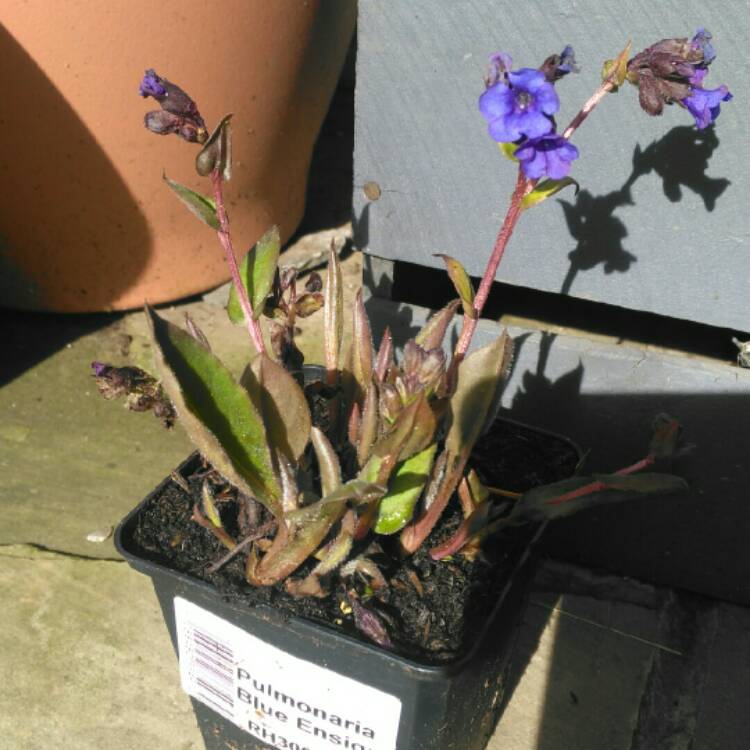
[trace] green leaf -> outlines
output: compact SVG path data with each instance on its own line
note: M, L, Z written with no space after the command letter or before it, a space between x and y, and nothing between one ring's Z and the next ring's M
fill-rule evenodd
M253 317L257 320L263 312L267 298L271 290L276 272L280 250L280 237L278 227L274 226L264 234L242 259L239 269L240 278L247 292L253 312ZM237 289L232 285L226 312L233 323L244 323L244 315L240 303Z
M518 160L515 156L515 153L518 148L520 144L512 143L498 143L499 149L503 155L511 161L518 162Z
M214 201L169 178L165 175L162 177L167 184L177 195L192 213L213 229L218 231L220 226Z
M488 418L493 416L503 380L507 373L512 351L512 341L505 330L499 337L489 344L470 353L459 365L456 391L450 399L451 423L446 440L446 449L454 456L468 455L485 426Z
M311 417L307 400L302 390L295 379L283 366L272 360L265 354L259 354L245 370L240 381L241 385L246 388L255 407L261 416L268 435L268 442L286 455L292 463L296 463L303 453L309 441L311 428Z
M281 491L272 465L270 453L266 440L266 427L245 389L237 383L221 361L185 331L160 317L147 307L146 314L155 347L155 357L164 389L176 408L181 423L201 454L229 481L245 493L255 497L277 516L281 513L280 501Z
M375 528L375 532L381 534L392 534L401 530L412 518L416 503L421 495L430 473L437 446L433 443L424 450L415 454L398 465L395 470L387 492L380 502Z
M442 345L448 326L455 315L457 309L461 302L460 300L453 300L440 310L431 316L415 337L415 342L423 348L427 350L443 346Z
M230 121L233 114L226 114L207 140L196 158L196 170L200 176L208 176L216 169L220 170L223 181L231 180L231 136Z
M601 77L603 82L611 81L616 88L622 85L627 77L627 63L630 57L632 42L629 41L625 48L619 54L614 60L609 60L605 61L602 71Z
M688 490L688 485L682 478L666 474L654 473L644 473L631 475L596 475L585 477L575 477L533 489L525 493L517 502L507 520L508 524L516 524L548 520L572 515L589 507L598 507L608 504L617 503L647 494L662 494ZM578 493L588 487L592 488L590 492L566 499L567 495Z
M523 198L521 205L523 209L527 209L540 203L553 196L569 185L575 185L575 194L577 194L580 187L577 181L570 177L566 177L559 180L550 179L546 179L537 184L536 187Z
M441 257L445 262L448 274L461 300L463 306L464 314L471 318L476 318L476 312L473 307L474 293L472 282L462 264L458 261L450 256L443 254L436 254L436 257Z

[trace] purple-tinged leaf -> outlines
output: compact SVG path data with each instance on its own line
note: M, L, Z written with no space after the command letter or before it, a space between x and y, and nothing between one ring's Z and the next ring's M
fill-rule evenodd
M340 262L333 240L329 252L329 260L327 268L324 314L324 339L325 359L327 374L327 381L329 385L334 385L338 378L340 354L341 350L343 333L343 283Z
M371 382L366 390L361 418L358 440L355 444L357 449L357 457L359 466L363 466L366 462L377 437L378 429L378 399L376 386Z
M507 520L507 525L549 520L574 514L587 508L625 501L637 496L686 491L688 486L684 479L672 475L656 473L645 473L630 475L595 475L587 477L575 477L533 489L523 494L520 500L515 503Z
M189 334L155 314L149 307L145 310L155 348L156 362L161 374L163 387L177 410L180 421L199 451L217 471L244 493L255 497L277 517L281 511L280 500L281 492L273 467L266 439L266 427L245 389L237 383L224 365Z
M446 447L453 456L468 455L486 425L487 415L493 414L503 380L506 375L513 343L505 330L499 337L489 344L470 353L459 365L456 390L450 400L451 424L446 440Z
M352 372L358 387L357 401L363 399L364 395L372 384L373 364L374 354L371 330L367 313L364 306L361 289L359 289L356 296L353 313L353 335L351 352Z
M377 354L374 369L374 376L380 384L386 379L389 369L394 365L394 358L393 341L390 327L386 327Z
M328 439L322 431L314 426L311 431L312 442L318 463L321 482L321 488L323 496L328 495L341 486L342 482L340 463L338 457L334 448Z
M453 300L443 308L432 315L416 336L415 340L423 349L428 350L442 347L444 338L448 327L453 319L458 308L462 300Z
M351 602L355 625L359 631L382 648L388 649L392 649L393 645L390 639L384 624L379 616L372 610L359 603L356 599L352 598Z
M246 389L261 417L267 433L267 442L283 453L293 462L298 461L309 441L311 426L311 417L306 397L294 377L282 366L264 354L260 354L246 368L240 380L241 385Z

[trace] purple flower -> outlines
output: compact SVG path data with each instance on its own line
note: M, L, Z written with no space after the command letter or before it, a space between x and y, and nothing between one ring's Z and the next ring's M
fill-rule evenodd
M499 142L514 142L523 137L537 138L546 134L553 130L553 124L550 118L559 108L559 100L552 84L547 81L544 74L538 70L526 68L507 73L507 83L499 82L489 87L479 99L479 109L488 122L488 132L493 139Z
M503 52L499 52L492 55L489 59L488 71L485 77L485 87L488 88L501 81L506 82L508 73L512 67L512 57L508 54Z
M151 96L158 99L166 95L167 92L160 82L160 78L153 69L149 69L145 73L144 77L141 82L139 90L140 95L145 98Z
M688 109L695 119L697 129L702 130L712 124L720 114L720 102L729 101L733 98L726 85L723 85L714 90L695 87L691 89L691 94L682 100L682 104Z
M155 133L163 135L174 133L191 142L204 143L208 136L205 124L195 103L190 96L179 87L159 75L152 69L147 69L140 85L139 91L141 96L154 98L160 105L161 111L149 112L145 118L145 124L148 129Z
M571 45L567 45L561 53L549 56L545 60L540 67L540 71L543 72L548 82L553 83L570 73L576 73L580 71L580 67L576 63L574 50Z
M515 152L515 156L519 161L526 177L532 179L547 177L554 179L560 179L566 176L570 170L571 162L579 157L579 150L563 137L555 134L550 134L542 137L529 140L521 144Z
M709 43L712 37L711 33L701 26L696 32L691 41L691 49L702 54L703 63L707 65L717 56L714 47Z

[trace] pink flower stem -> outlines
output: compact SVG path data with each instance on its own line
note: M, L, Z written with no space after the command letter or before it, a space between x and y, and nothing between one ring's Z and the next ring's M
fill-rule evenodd
M459 362L466 354L488 296L498 268L506 247L523 210L522 201L525 195L532 189L536 182L528 179L524 176L522 171L519 167L517 182L511 198L509 207L495 243L494 247L473 302L473 317L464 316L464 324L454 354L454 361Z
M473 303L474 317L465 316L464 323L454 354L454 362L459 363L467 352L483 309L496 276L497 271L507 245L523 210L522 200L535 186L537 181L526 178L519 167L517 183L511 198L510 204ZM614 89L614 83L610 81L603 82L592 96L587 100L563 133L563 138L569 139L606 95Z
M593 110L614 87L613 81L605 81L600 86L575 116L561 136L566 139L570 139L573 134L589 115Z
M229 222L224 203L222 187L222 177L219 169L214 169L211 173L211 178L217 215L220 227L218 231L218 236L224 250L226 258L243 313L250 337L258 353L265 353L266 349L259 324L253 315L252 307L248 297L246 289L241 280L239 270L230 235Z

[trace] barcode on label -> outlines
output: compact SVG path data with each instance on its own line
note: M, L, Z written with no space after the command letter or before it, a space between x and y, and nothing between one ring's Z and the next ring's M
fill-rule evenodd
M284 750L395 750L400 721L401 701L395 696L316 663L294 656L211 612L181 597L174 597L175 617L182 685L187 693L268 746Z
M199 695L197 696L227 718L233 719L235 706L234 701L235 687L234 683L235 657L231 646L192 624L189 629L188 648L189 672Z

